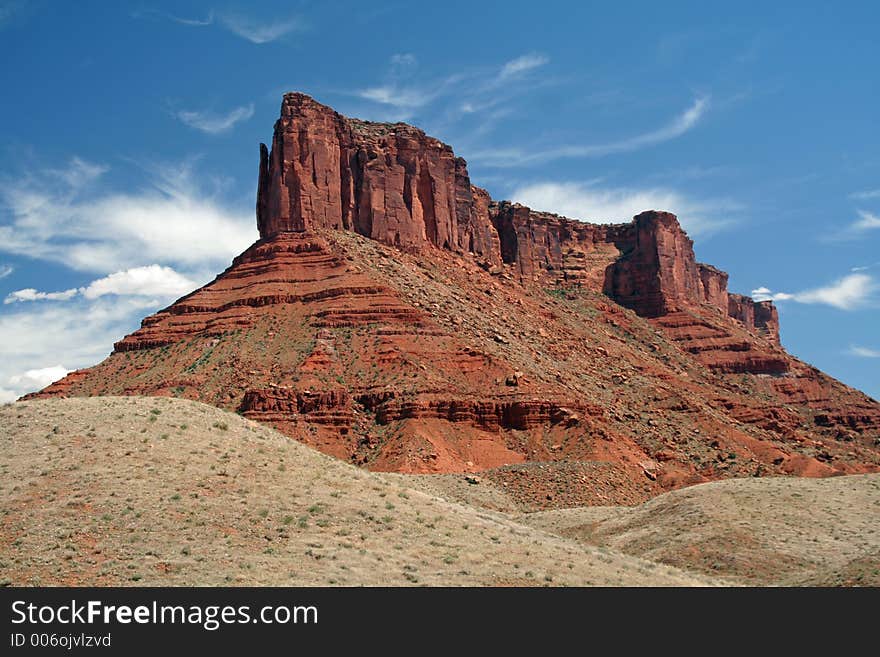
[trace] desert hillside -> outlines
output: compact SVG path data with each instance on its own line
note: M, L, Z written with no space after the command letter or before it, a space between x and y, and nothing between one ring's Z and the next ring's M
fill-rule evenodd
M817 479L787 477L725 480L669 492L636 507L586 507L540 512L522 516L522 521L546 531L694 571L721 576L734 582L754 584L880 586L880 475L874 474Z
M501 514L467 507L418 491L404 481L365 471L318 452L253 421L199 403L176 399L127 397L48 400L17 403L0 407L0 508L4 509L0 538L0 576L6 585L678 585L711 584L709 578L532 529Z
M633 507L586 507L527 513L535 507L511 485L516 475L408 475L368 472L321 453L260 424L207 405L172 398L98 397L27 401L0 407L0 506L4 511L0 536L0 575L4 584L195 585L583 585L822 584L874 584L878 582L880 475L865 475L823 479L769 478L724 481L685 488Z

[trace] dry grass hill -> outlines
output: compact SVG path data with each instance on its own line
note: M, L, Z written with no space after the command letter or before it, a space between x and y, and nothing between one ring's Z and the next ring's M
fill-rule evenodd
M880 543L876 527L880 502L880 477L872 475L814 479L755 479L718 482L675 491L636 507L596 507L525 513L535 508L517 497L515 468L472 475L407 475L369 472L323 454L253 421L197 402L170 398L96 397L21 402L0 408L0 580L7 585L698 585L737 583L877 584Z
M0 577L6 584L25 585L596 585L692 585L712 583L709 578L552 535L500 514L451 502L414 489L417 480L392 479L341 462L256 423L203 404L176 399L127 397L32 401L0 408L0 499L3 512L0 534Z

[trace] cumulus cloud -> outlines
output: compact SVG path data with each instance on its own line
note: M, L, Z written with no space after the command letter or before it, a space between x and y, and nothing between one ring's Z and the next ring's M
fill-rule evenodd
M512 192L512 200L538 210L554 212L572 218L592 222L625 222L645 210L666 210L676 214L685 230L692 235L707 234L717 230L732 222L731 216L741 208L736 202L720 199L694 199L676 191L660 188L601 188L594 183L552 182L542 182L519 187Z
M880 358L880 350L856 345L851 345L848 351L848 354L864 358Z
M44 387L63 371L92 365L98 362L110 352L115 341L135 329L144 315L161 307L165 300L140 297L107 296L92 300L80 297L63 304L47 304L15 306L13 311L0 314L0 342L4 348L4 356L0 361L0 401L12 401L22 395Z
M174 112L174 116L187 126L201 131L208 134L215 135L227 132L233 128L237 123L250 119L254 113L254 104L237 107L225 113L217 113L209 110L195 111L181 110Z
M15 302L40 301L41 300L60 301L69 300L78 294L79 290L75 288L57 292L42 292L32 288L25 288L11 293L4 299L4 304L9 304Z
M121 295L152 296L167 297L178 296L193 290L196 286L195 282L170 268L154 264L149 266L134 268L114 273L90 283L81 293L88 299L93 299L110 294Z
M774 292L770 289L764 286L751 290L751 297L756 301L781 301L793 299L795 295L782 292Z
M74 157L65 168L36 171L22 177L0 179L0 216L5 220L0 226L0 251L64 264L76 270L109 273L151 264L176 265L185 270L216 271L255 240L257 235L251 209L234 210L215 194L205 192L194 176L192 162L155 167L150 173L149 186L138 191L104 192L97 187L107 168Z
M154 264L149 266L133 268L117 272L91 282L88 286L70 289L60 292L41 292L31 288L14 291L5 298L4 304L19 302L47 300L58 301L67 301L79 295L91 300L108 295L178 297L191 291L198 286L194 281L170 268Z
M867 274L859 273L854 273L837 280L829 285L805 290L797 293L775 292L764 286L758 288L752 291L752 297L759 301L768 300L780 301L791 300L799 303L810 304L825 304L843 310L851 310L859 308L867 304L871 299L877 287L873 278Z
M10 376L9 380L10 384L25 387L42 388L62 378L71 371L61 365L55 365L39 369L28 370L22 374Z
M692 104L668 123L654 130L619 140L602 144L570 145L549 148L525 150L518 148L489 149L476 151L469 158L487 166L504 167L512 167L543 163L554 160L568 158L594 158L615 154L635 151L677 138L694 128L705 114L709 107L709 96L703 96L695 99Z

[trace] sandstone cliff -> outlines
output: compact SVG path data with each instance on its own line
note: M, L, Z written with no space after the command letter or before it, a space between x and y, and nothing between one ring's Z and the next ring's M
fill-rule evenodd
M261 145L257 199L258 240L212 282L144 320L140 329L118 341L111 356L95 367L73 373L35 395L151 394L187 397L237 411L329 453L373 469L412 472L485 471L540 505L633 503L667 488L723 477L792 474L818 476L880 469L880 405L787 354L779 343L779 323L774 305L728 292L728 274L696 261L692 244L673 214L649 209L627 223L604 225L577 221L491 198L469 180L466 163L448 146L408 125L371 123L347 118L301 94L286 94L270 148Z
M430 244L457 253L472 253L491 265L511 264L520 278L545 279L559 284L591 282L587 274L597 263L603 266L602 290L616 301L646 317L659 317L690 303L709 304L778 342L774 310L761 308L762 321L746 320L742 309L752 301L744 297L738 304L728 304L727 274L695 260L693 245L671 212L645 211L628 224L610 225L588 224L506 202L491 202L487 193L471 184L465 161L455 156L451 147L408 125L375 123L346 118L302 93L284 95L280 119L276 122L271 151L261 144L257 208L257 220L261 238L270 239L284 232L344 228L392 246L414 249Z

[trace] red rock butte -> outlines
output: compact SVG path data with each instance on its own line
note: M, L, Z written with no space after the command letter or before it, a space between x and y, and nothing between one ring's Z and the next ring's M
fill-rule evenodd
M880 404L787 354L780 344L778 315L772 303L728 292L728 274L696 260L692 243L672 213L648 210L624 224L590 224L492 198L470 182L466 162L447 145L412 126L348 119L302 93L285 94L270 149L261 143L256 211L260 239L211 282L144 320L140 329L118 341L112 354L97 366L75 372L33 396L127 394L185 396L239 412L331 454L373 469L422 473L482 471L516 495L551 506L637 502L668 488L725 477L788 474L815 476L874 471L880 468Z

